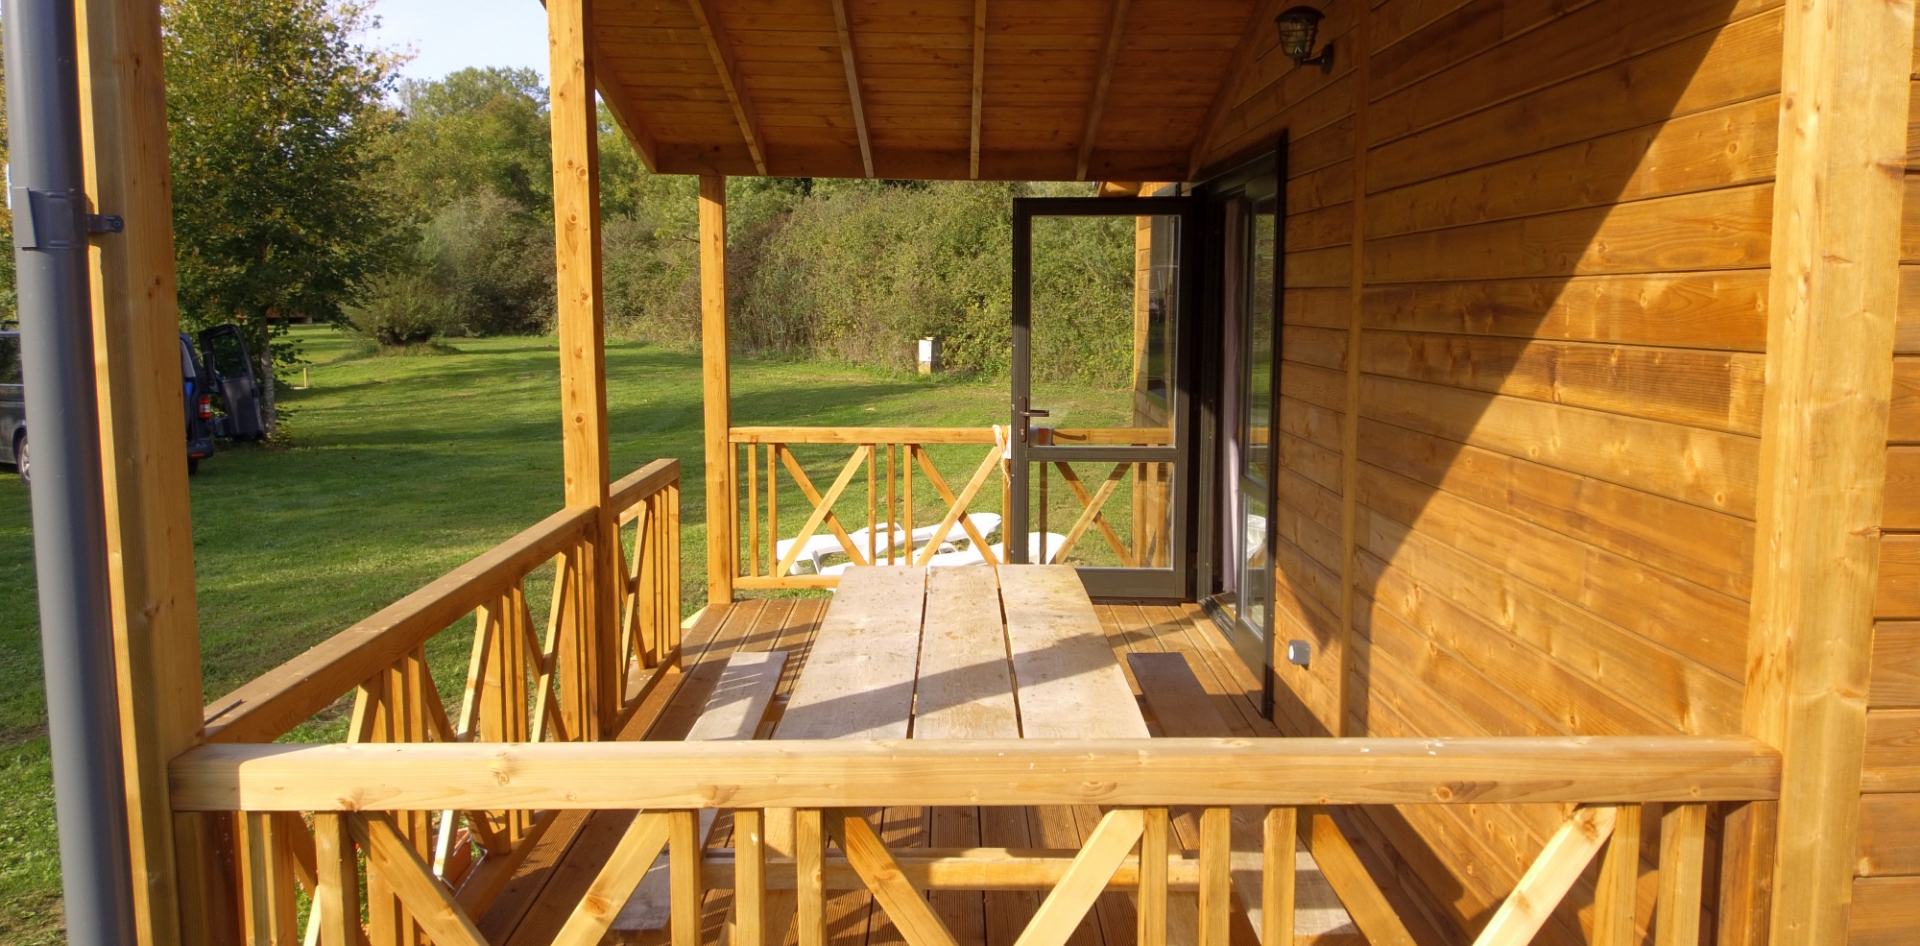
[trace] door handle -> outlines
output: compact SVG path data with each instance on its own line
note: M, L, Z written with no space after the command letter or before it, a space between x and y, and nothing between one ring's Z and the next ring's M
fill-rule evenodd
M1023 416L1027 418L1041 418L1050 417L1050 411L1043 409L1029 409L1022 411Z

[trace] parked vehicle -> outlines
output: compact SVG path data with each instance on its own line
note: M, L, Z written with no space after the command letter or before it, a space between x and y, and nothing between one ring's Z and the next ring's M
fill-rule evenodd
M0 449L4 449L4 459L14 465L23 482L31 483L28 436L19 334L17 330L0 331ZM204 369L192 339L183 333L180 338L183 407L189 474L196 473L201 460L215 452L212 400L208 389L216 384L214 375Z
M222 438L250 440L264 439L267 433L261 410L260 386L245 338L237 325L224 324L199 332L199 349L212 383L212 389L207 392L219 400L220 414L213 421L213 435Z
M204 369L201 360L190 336L182 332L179 336L185 412L189 475L197 473L199 461L214 454L214 416L210 389L214 386L211 374Z
M14 330L0 331L0 449L6 450L5 459L14 464L23 481L30 481L30 475L22 367L19 334Z

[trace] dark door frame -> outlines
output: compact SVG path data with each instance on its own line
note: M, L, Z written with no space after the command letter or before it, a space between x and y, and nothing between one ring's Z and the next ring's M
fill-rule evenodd
M1286 318L1285 291L1288 133L1281 131L1272 150L1196 186L1195 194L1204 204L1207 261L1199 322L1205 327L1198 340L1198 356L1216 367L1224 360L1227 244L1226 202L1243 195L1249 182L1270 175L1275 182L1274 338L1270 380L1270 469L1267 485L1267 547L1270 561L1276 559L1280 497L1279 413ZM1220 569L1237 568L1239 563L1216 561L1220 547L1217 530L1230 527L1238 511L1224 508L1226 497L1220 494L1219 452L1228 425L1239 425L1240 417L1222 417L1225 385L1243 383L1216 370L1208 373L1196 403L1197 432L1191 464L1200 482L1194 498L1196 528L1195 593L1241 657L1262 678L1266 709L1270 709L1274 676L1272 667L1278 626L1276 597L1269 592L1264 622L1264 642L1252 639L1240 626L1238 619L1213 601L1215 577Z
M1191 197L1015 198L1013 209L1012 390L1009 520L1003 528L1008 562L1021 565L1028 562L1029 478L1032 462L1110 462L1167 463L1172 466L1170 569L1083 568L1079 571L1089 593L1095 596L1192 600L1193 448L1193 395L1198 365L1196 338L1202 250L1200 203ZM1175 327L1173 368L1168 407L1176 435L1172 446L1083 446L1032 444L1031 359L1032 220L1036 217L1155 216L1172 215L1181 218L1175 311L1169 314Z

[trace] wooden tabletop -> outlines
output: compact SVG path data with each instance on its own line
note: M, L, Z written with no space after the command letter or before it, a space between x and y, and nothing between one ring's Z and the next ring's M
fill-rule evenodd
M1079 577L1071 565L1035 565L967 568L859 567L848 569L824 618L775 733L775 739L1147 738L1148 728Z

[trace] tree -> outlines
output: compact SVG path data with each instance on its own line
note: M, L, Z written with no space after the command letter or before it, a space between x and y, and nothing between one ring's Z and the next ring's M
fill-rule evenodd
M398 95L404 120L391 142L395 156L393 180L395 192L422 216L433 215L459 196L487 190L550 223L552 183L546 91L537 72L529 69L469 68L451 73L440 81L402 81Z
M361 0L167 0L164 7L166 68L180 298L183 318L192 328L235 320L249 330L265 381L266 413L271 425L274 385L270 334L292 314L339 322L346 304L377 274L401 237L398 214L378 181L389 160L383 144L395 121L384 99L393 90L398 59L353 39L374 22Z

